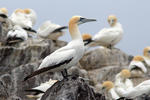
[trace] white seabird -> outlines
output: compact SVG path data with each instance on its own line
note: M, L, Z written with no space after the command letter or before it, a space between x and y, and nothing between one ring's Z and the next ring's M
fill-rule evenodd
M27 90L24 91L28 92L35 93L31 95L25 95L29 98L35 98L39 100L40 100L40 99L42 96L46 91L48 89L54 85L57 81L58 80L54 80L50 79L50 80L44 83L40 84L40 86Z
M88 22L95 21L97 20L93 19L90 19L84 18L80 16L74 16L70 19L69 24L69 31L72 39L73 40L69 42L68 45L65 46L57 50L51 54L44 58L37 71L36 69L36 71L32 73L28 76L24 78L24 81L36 75L40 74L44 72L50 71L52 72L61 71L64 78L66 78L67 74L67 70L66 69L67 69L75 65L82 57L84 53L84 44L82 38L82 37L78 28L78 25L81 24ZM64 74L63 71L65 68L65 72Z
M143 53L143 57L147 65L147 67L150 67L150 47L146 47L145 49L144 47Z
M47 21L43 23L40 27L37 32L38 33L38 37L39 36L42 38L46 38L54 40L56 40L65 33L63 30L64 29L69 28L66 26L62 26L55 24L50 21Z
M121 90L122 94L122 97L133 98L138 97L136 96L141 96L143 94L149 94L150 92L150 80L147 80L143 82L133 88L128 90L129 91Z
M15 25L12 30L9 31L7 35L6 45L12 44L23 41L26 41L28 38L27 32L23 29L21 29L23 28L17 25Z
M122 97L121 93L121 89L122 90L128 91L126 90L131 89L134 87L133 84L133 83L129 78L131 75L130 71L127 69L123 69L121 72L116 75L115 80L115 90L120 97Z
M0 8L0 22L5 22L8 17L8 10L5 8Z
M131 71L131 77L142 77L144 73L147 73L146 63L143 57L141 56L135 56L131 62L128 69Z
M110 81L105 81L104 83L103 81L102 88L102 89L106 89L111 95L113 100L116 100L120 98L120 96L116 93L114 85L114 83Z
M28 19L29 18L30 21L31 19L32 25L35 25L37 18L36 12L32 9L28 8L26 8L25 10L24 8L25 15Z
M123 30L122 25L118 22L117 21L117 17L113 15L109 15L111 16L108 16L108 22L110 26L110 28L105 28L103 29L99 32L93 37L94 42L98 43L97 44L111 49L111 47L113 47L115 45L122 39L123 35Z

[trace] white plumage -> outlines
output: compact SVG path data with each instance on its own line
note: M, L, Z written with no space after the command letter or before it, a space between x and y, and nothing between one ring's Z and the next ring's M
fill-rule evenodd
M7 40L11 40L10 41L14 39L21 39L23 41L27 40L28 38L27 32L19 26L17 25L15 25L12 30L9 31L7 35Z
M57 24L55 24L50 21L47 21L43 23L38 30L39 31L37 31L39 36L43 38L48 38L49 39L56 40L61 36L65 33L61 30L57 32L54 33L55 30L62 27L63 26L61 26Z
M95 42L99 45L105 46L106 47L110 47L115 45L121 40L123 36L123 31L122 26L118 21L117 23L117 18L114 16L108 16L111 18L109 18L112 23L110 23L111 27L109 28L105 28L103 29L99 32L93 37L94 42Z
M30 19L27 17L26 16L24 12L24 10L20 9L16 9L12 14L10 17L10 18L12 21L14 25L18 25L22 27L23 28L32 28L33 25Z
M74 18L73 16L69 22L69 28L70 34L72 38L72 41L68 43L69 44L57 50L51 54L44 58L44 59L40 65L37 71L33 72L31 75L27 76L24 80L28 80L27 79L39 74L43 72L50 71L54 72L57 71L64 71L62 70L67 69L71 67L77 63L82 57L84 53L84 44L82 38L82 37L78 28L78 23L84 23L90 21L96 21L94 20L83 18L79 16L74 16Z

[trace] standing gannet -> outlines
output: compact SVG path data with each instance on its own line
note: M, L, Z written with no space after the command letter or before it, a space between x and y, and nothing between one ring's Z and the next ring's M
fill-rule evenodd
M68 45L65 46L57 50L51 54L44 58L44 59L37 70L28 76L24 78L24 81L36 75L40 74L44 72L50 71L52 72L61 71L62 74L65 79L67 76L67 69L75 65L82 57L84 53L84 44L82 38L82 37L78 28L78 25L81 24L88 22L95 21L97 20L93 19L90 19L84 18L80 16L74 16L70 19L69 24L69 31L72 39L73 40L69 42Z
M29 18L30 21L31 19L32 25L35 25L37 18L36 12L32 9L26 8L25 10L24 8L25 15L28 19Z
M12 44L23 41L27 40L28 38L27 32L23 29L21 29L23 28L18 25L15 25L12 30L9 31L7 35L6 44L7 45Z
M120 98L120 96L116 93L115 88L113 82L109 81L105 81L104 83L103 81L102 88L102 89L106 89L111 95L113 100L116 100Z
M123 93L119 90L125 90L125 91L129 89L132 89L133 88L133 84L131 80L129 78L131 75L130 71L127 69L123 69L121 72L116 75L115 80L115 89L118 95L120 95L121 98L123 96L121 94Z
M44 83L41 83L40 86L27 90L24 91L28 92L35 93L31 95L25 95L29 98L35 98L39 100L40 100L40 99L42 96L46 91L48 89L52 86L58 81L56 80L54 80L50 79L50 80Z
M147 67L150 67L150 47L146 47L145 49L144 47L143 53L143 57L147 65Z
M108 16L108 22L110 26L110 28L105 28L103 29L99 32L93 37L94 42L96 42L98 44L111 49L111 47L115 45L121 40L123 36L123 32L122 25L118 22L117 21L117 17L113 15L109 15L111 16Z
M131 76L134 77L139 77L143 76L143 73L147 73L146 63L143 57L141 56L135 56L131 62L129 66L129 70L131 71Z
M61 36L64 34L63 29L69 28L66 26L61 26L53 23L49 21L45 21L47 22L44 22L38 30L39 31L37 31L39 36L42 38L46 38L54 40L56 40Z
M0 22L6 22L6 21L8 17L8 10L5 8L0 8Z

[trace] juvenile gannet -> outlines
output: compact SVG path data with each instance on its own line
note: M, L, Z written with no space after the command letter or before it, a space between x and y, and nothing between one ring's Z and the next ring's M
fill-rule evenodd
M147 67L150 67L150 47L146 47L145 49L144 47L143 54L144 56L143 57L147 65Z
M31 20L30 22L29 18L26 17L25 14L24 10L20 9L16 9L12 14L10 17L10 18L14 25L19 25L23 28L29 29L33 27L31 26L33 26Z
M77 64L77 63L82 57L84 53L84 44L82 38L82 37L78 28L78 25L81 24L88 22L95 21L97 21L94 19L90 19L84 18L80 16L74 16L70 19L69 24L69 31L72 39L73 40L69 42L68 45L65 46L57 50L51 54L49 55L45 58L44 59L37 70L28 76L24 78L26 79L23 80L26 80L36 75L40 74L44 72L50 71L53 72L57 71L61 71L62 74L64 78L67 76L67 72L66 68L67 69L71 67L76 64ZM65 69L65 73L63 73L63 70Z
M32 9L26 8L25 10L24 8L25 15L28 19L29 18L30 21L31 19L32 25L35 25L37 18L36 12Z
M43 38L48 38L49 39L56 40L66 32L63 32L63 29L69 28L66 26L61 26L53 23L49 21L45 21L47 22L44 22L38 30L39 31L37 31L39 36Z
M8 17L8 10L5 8L0 8L0 22L5 22Z
M120 98L120 97L116 92L114 88L115 88L113 82L109 81L105 81L104 83L103 81L102 88L102 89L106 89L111 95L113 100L116 100Z
M27 95L25 95L29 98L35 98L39 100L40 100L40 99L42 96L46 91L48 89L52 86L58 81L56 80L54 80L50 79L50 80L44 83L40 84L40 86L27 90L24 91L33 93L35 94Z
M17 25L15 25L12 30L9 31L7 35L6 45L12 44L23 41L27 40L28 38L27 32L19 26Z
M141 56L135 56L131 62L129 66L129 70L131 71L131 76L134 77L139 77L143 76L143 73L147 73L146 63L143 57Z
M103 29L99 32L93 37L94 42L96 42L96 43L105 47L110 48L115 45L121 40L123 36L123 32L122 25L118 22L117 21L117 17L113 15L109 15L111 16L108 16L108 22L110 26L110 28L105 28Z

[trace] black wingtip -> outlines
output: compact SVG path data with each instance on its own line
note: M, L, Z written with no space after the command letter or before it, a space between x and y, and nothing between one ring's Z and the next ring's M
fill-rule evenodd
M52 33L60 32L64 29L67 29L69 27L67 26L63 26L61 27L60 27L54 30Z
M24 78L23 82L27 81L30 77L28 76Z

